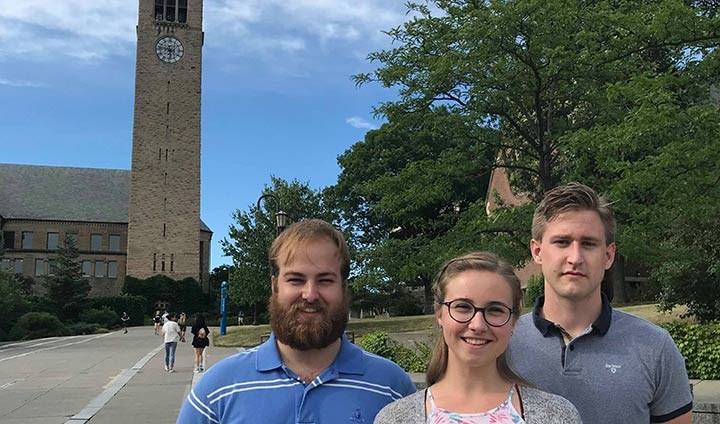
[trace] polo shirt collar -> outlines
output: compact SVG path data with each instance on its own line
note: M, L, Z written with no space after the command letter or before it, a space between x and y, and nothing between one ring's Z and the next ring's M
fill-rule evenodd
M604 336L606 334L610 327L612 316L612 308L609 301L604 293L601 293L602 303L601 312L597 319L592 323L592 327L597 331L600 336ZM532 313L533 323L543 336L547 336L549 331L553 328L555 328L555 323L544 318L541 315L542 308L545 300L544 295L540 295L536 301Z
M340 351L330 367L334 367L338 372L348 374L364 374L366 370L365 358L361 349L350 342L343 333ZM257 371L269 371L275 369L281 368L283 364L277 345L274 333L271 333L269 339L257 348L258 353L256 357L256 367Z

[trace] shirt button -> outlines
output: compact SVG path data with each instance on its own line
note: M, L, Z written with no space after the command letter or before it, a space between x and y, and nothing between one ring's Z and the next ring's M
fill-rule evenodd
M570 345L569 348L571 351L574 350L574 345Z

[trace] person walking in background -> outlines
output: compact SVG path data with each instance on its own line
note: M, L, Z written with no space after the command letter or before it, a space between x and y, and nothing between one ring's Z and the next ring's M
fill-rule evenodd
M128 330L127 329L128 322L130 319L130 318L126 312L123 312L121 318L120 317L121 323L121 324L124 330L124 334L127 334Z
M159 310L156 310L154 317L153 316L154 328L155 332L153 333L156 335L160 335L160 331L162 326L162 318Z
M510 265L492 253L475 252L447 261L436 278L433 290L435 301L435 314L440 330L426 374L427 389L403 398L384 407L376 417L374 424L458 423L535 424L581 424L580 416L574 406L566 399L529 386L523 379L512 371L506 361L505 352L520 310L521 294L520 282Z
M180 329L180 340L181 342L185 342L186 324L187 318L187 314L186 316L185 312L181 312L181 313L177 321Z
M168 315L168 322L164 324L161 331L164 336L165 350L165 370L172 373L174 370L175 354L178 341L180 338L180 329L176 321L176 316L173 312Z
M195 357L194 372L197 373L204 371L204 366L203 355L205 348L209 346L209 330L206 325L204 315L199 313L196 316L195 322L191 328L191 332L194 336L192 341L192 345L195 351Z
M349 296L348 279L350 268L349 252L343 234L328 223L314 218L292 224L275 239L269 251L271 296L269 305L272 334L265 343L224 359L213 365L193 387L181 410L177 422L183 424L233 423L238 424L264 423L281 424L309 423L330 424L338 423L371 424L380 409L391 401L415 392L416 388L405 371L389 360L368 353L351 343L344 334L349 314Z
M693 400L683 357L667 331L643 319L613 308L600 288L605 272L612 266L615 256L615 240L616 222L609 202L591 188L579 183L571 183L549 190L534 212L532 227L531 253L534 261L541 266L544 279L544 296L537 298L533 311L519 318L508 352L510 365L533 384L569 399L578 409L585 424L662 422L676 424L691 424Z

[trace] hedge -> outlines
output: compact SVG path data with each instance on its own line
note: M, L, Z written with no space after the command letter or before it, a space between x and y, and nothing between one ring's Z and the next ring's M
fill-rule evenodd
M661 325L670 333L685 360L689 378L694 379L720 380L720 322L713 322L701 324L696 324L681 322L674 322Z

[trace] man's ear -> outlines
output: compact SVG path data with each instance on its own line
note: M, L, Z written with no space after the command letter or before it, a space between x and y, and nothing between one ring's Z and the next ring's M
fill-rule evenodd
M540 264L542 264L542 261L540 253L541 253L541 241L538 241L534 239L532 239L530 243L530 246L531 254L535 263Z
M616 246L614 242L607 245L606 250L606 256L607 262L606 260L605 268L606 270L610 269L614 261L616 252Z
M273 275L272 277L271 275L271 287L272 293L277 293L277 277Z

